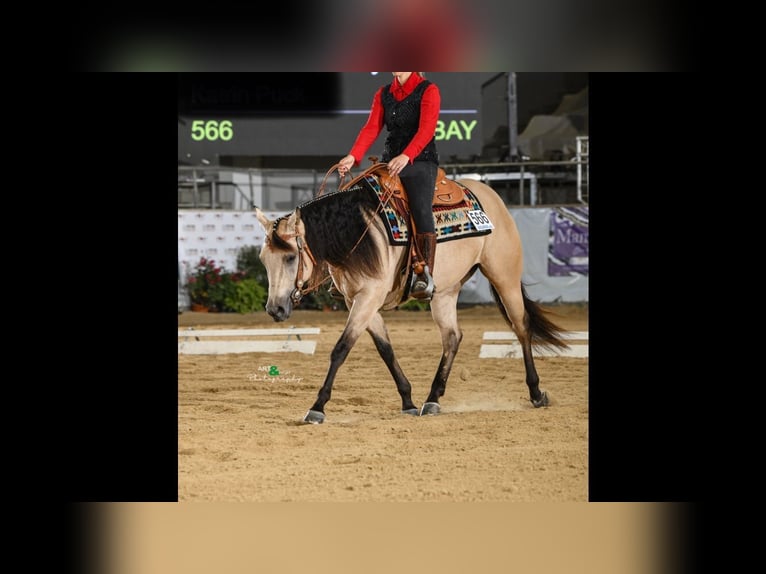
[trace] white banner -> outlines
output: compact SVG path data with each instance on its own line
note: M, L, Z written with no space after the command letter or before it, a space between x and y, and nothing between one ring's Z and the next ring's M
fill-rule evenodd
M217 265L229 271L235 271L237 255L241 247L262 245L265 233L254 212L246 211L199 210L178 210L178 256L184 275L193 269L202 257L214 260ZM265 212L268 219L275 219L289 213L288 212Z

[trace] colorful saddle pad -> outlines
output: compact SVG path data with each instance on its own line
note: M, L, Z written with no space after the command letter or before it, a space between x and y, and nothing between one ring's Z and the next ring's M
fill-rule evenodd
M478 199L467 187L459 184L463 189L465 197L463 202L447 207L438 206L433 208L437 242L441 242L473 236L491 234L491 228L477 229L476 225L470 216L468 212L479 212L483 214L483 209ZM406 245L409 237L408 221L405 217L401 217L390 204L386 204L381 211L381 217L387 228L390 245ZM346 191L350 191L359 186L363 186L372 191L378 196L379 200L383 197L384 192L376 176L371 174L366 176Z

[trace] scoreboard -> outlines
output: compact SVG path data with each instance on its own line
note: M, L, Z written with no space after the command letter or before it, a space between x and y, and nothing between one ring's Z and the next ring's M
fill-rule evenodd
M348 153L367 118L374 94L378 88L391 82L393 78L390 72L360 72L356 73L311 73L179 74L178 91L178 158L181 163L199 164L203 158L215 164L221 156L329 156L339 158ZM435 134L436 143L443 164L452 156L467 158L482 151L481 86L490 74L478 72L426 73L426 78L437 84L441 93L441 111ZM368 154L381 156L386 128L370 149Z

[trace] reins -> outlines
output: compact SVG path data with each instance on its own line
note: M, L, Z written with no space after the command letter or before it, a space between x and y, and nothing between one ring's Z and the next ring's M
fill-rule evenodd
M340 163L336 163L327 171L324 177L317 193L317 197L323 196L326 183L329 176L332 172L337 170L340 166ZM341 174L338 188L340 191L343 187L343 183L347 174Z
M303 271L304 267L304 251L316 267L316 260L308 245L303 237L296 233L281 237L286 240L295 237L298 250L298 270L295 281L295 286L290 298L297 304L304 295L316 290L332 276L328 273L319 281L309 285L304 289ZM384 181L379 177L378 179L384 189L384 194L378 199L378 206L373 214L369 219L363 232L346 256L344 261L355 251L369 231L370 227L377 217L394 194L395 188L391 184L391 180ZM345 174L340 176L338 191L343 191L360 179L383 168L387 168L387 163L377 163L375 158L371 157L373 164L358 176L351 179L344 187ZM341 166L338 162L328 170L324 177L317 193L317 198L323 195L328 177ZM283 217L274 221L273 232L277 234L278 223Z

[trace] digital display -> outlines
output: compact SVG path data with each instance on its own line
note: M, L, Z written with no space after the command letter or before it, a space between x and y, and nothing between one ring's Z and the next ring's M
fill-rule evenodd
M219 121L213 120L206 121L202 120L193 120L191 127L191 139L195 141L200 141L204 140L211 141L215 141L219 139L223 141L230 141L233 137L233 126L232 121L228 120Z
M209 161L226 156L333 156L339 158L348 153L367 118L375 91L393 80L390 72L361 72L357 73L273 74L221 74L215 81L197 78L197 74L182 74L179 83L179 107L178 140L179 162L195 164L203 157ZM427 79L437 84L441 93L441 112L434 136L442 164L448 162L451 156L465 158L481 152L482 142L481 115L481 84L493 74L468 72L442 73L426 73ZM367 154L381 156L386 132L385 128ZM206 77L219 74L202 74Z

